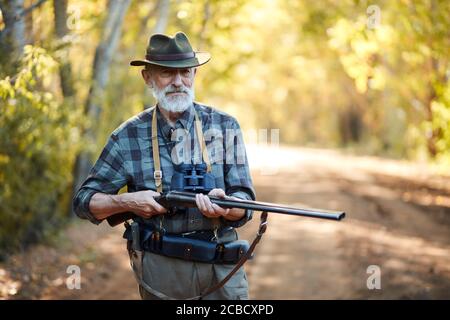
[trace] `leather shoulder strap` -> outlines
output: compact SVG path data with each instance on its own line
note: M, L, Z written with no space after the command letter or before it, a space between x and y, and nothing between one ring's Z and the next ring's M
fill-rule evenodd
M157 122L157 108L156 105L153 111L152 124L152 138L151 136L152 143L152 147L154 167L154 175L155 185L157 189L157 191L161 193L163 189L162 184L162 172L161 168L159 150L158 138L157 129L158 131Z
M202 153L203 161L206 163L207 167L207 172L211 172L211 165L209 159L208 150L207 152L206 144L203 133L202 128L202 123L196 111L194 109L195 115L195 123L196 131L200 146Z
M161 169L158 138L157 114L157 107L155 106L153 111L152 120L152 138L151 136L152 144L152 148L154 167L154 175L155 185L158 192L162 192L163 188L162 183L162 177L163 173ZM196 111L194 109L195 121L195 127L202 154L203 160L207 166L207 172L211 173L211 164L209 159L209 155L207 150L202 128L202 123Z

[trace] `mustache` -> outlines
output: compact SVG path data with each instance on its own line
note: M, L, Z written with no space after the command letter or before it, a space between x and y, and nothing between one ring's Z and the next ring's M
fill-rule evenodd
M184 93L188 94L188 90L184 87L185 86L177 88L172 86L170 87L165 88L164 92L165 94L170 93Z

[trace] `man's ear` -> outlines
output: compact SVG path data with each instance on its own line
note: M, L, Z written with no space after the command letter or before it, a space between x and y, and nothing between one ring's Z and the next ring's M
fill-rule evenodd
M152 87L151 80L150 82L151 78L150 71L146 69L142 69L144 70L141 70L141 73L143 78L145 82L148 86Z

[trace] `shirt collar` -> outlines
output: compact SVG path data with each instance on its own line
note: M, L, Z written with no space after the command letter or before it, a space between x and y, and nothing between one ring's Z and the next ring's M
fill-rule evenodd
M173 129L183 128L189 132L193 123L195 115L194 103L187 108L182 114L180 118L175 122L175 127L172 126L162 114L159 110L158 106L157 111L158 109L157 116L158 127L160 128L161 132L166 139L171 140L171 136Z

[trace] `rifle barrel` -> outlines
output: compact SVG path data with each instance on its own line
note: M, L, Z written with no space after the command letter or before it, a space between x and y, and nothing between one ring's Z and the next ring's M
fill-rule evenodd
M234 208L247 209L259 211L265 211L275 213L309 217L333 220L342 220L345 216L345 212L319 209L313 209L295 208L279 205L246 200L239 200L224 199L212 196L209 196L212 202L224 208ZM174 203L178 206L191 207L196 207L195 194L187 192L175 191L171 191L155 200L159 202L164 206L165 203Z

